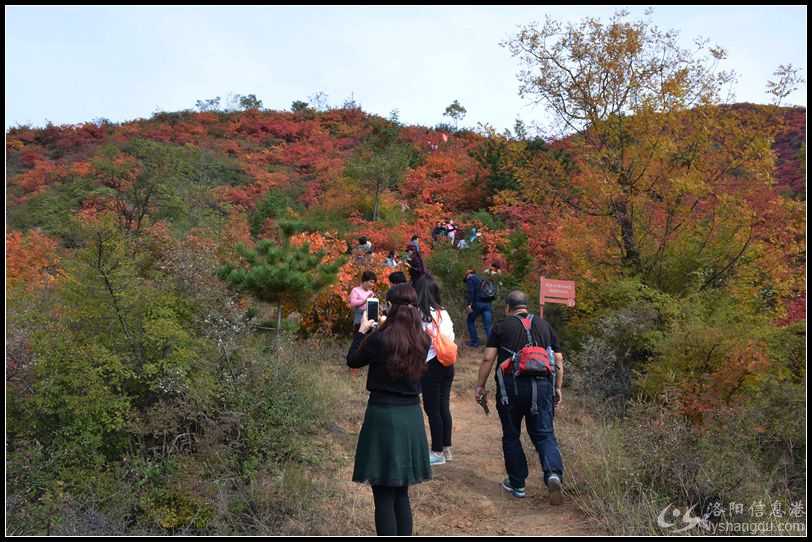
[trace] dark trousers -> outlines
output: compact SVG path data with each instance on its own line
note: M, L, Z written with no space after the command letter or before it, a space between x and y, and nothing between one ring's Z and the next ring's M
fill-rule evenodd
M423 404L424 410L428 418L431 436L431 451L436 452L442 452L444 447L452 446L452 419L450 409L450 393L454 375L454 366L444 367L434 358L428 362L428 369L421 381Z
M413 522L408 491L408 486L399 487L377 486L372 486L375 509L375 520L377 536L412 536Z
M503 405L497 396L497 408L502 426L503 434L502 442L505 465L512 486L520 488L525 486L525 481L528 476L528 464L520 439L522 419L524 419L527 431L539 455L546 483L550 475L556 473L563 481L563 464L553 425L554 413L554 391L552 379L546 378L537 381L539 386L537 399L538 414L531 414L532 390L532 379L524 377L518 378L518 396L515 395L513 377L509 375L504 378L509 400L509 405Z
M491 303L483 302L476 302L471 306L472 310L467 317L467 325L470 337L470 341L473 346L479 346L480 342L478 336L476 328L476 320L480 314L482 315L483 323L485 330L485 342L487 343L488 337L490 336L492 325L492 312Z

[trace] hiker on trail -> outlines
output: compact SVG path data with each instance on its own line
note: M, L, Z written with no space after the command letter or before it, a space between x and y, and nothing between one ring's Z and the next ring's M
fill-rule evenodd
M490 266L483 271L483 275L485 275L495 283L498 287L502 286L502 280L503 273L501 264L497 261L493 261Z
M419 253L420 251L419 242L419 238L417 235L413 235L411 238L409 245L414 246L415 250Z
M452 248L455 244L455 238L458 231L457 227L451 219L447 226L448 236L451 242Z
M446 366L447 361L441 362L438 358L438 353L433 340L426 357L427 371L422 378L422 390L423 406L429 422L431 441L430 465L440 465L452 460L452 419L450 409L450 394L455 372L453 362ZM453 343L455 339L453 325L450 315L442 306L439 287L432 276L426 272L417 282L415 288L417 292L418 306L421 312L423 329L430 334L439 334Z
M361 263L367 262L369 258L373 251L373 247L371 242L366 236L358 238L358 244L353 251L354 259L355 257L356 262Z
M405 275L402 271L397 271L392 273L388 276L388 280L390 284L390 288L398 284L408 283L408 280Z
M364 246L365 238L358 238L357 243L353 246L351 251L352 257L356 263L363 263L365 259L365 253Z
M362 427L358 439L352 481L371 484L374 499L376 531L378 535L412 535L412 516L408 490L409 486L431 479L429 452L419 400L421 378L426 369L425 360L432 340L423 330L420 311L417 307L417 294L410 284L401 284L392 288L386 296L391 306L388 317L382 325L368 320L365 312L347 356L348 367L359 368L368 365L367 389L370 393Z
M396 269L401 265L397 258L395 251L390 251L387 258L385 262L385 266L394 269Z
M444 222L439 221L435 227L432 231L431 235L433 244L436 243L441 236L445 236L447 232Z
M419 278L425 273L425 267L420 254L412 244L409 244L406 249L407 253L406 263L410 274L411 284L414 285Z
M488 279L483 280L477 275L475 270L469 269L466 273L464 281L466 286L467 320L470 341L466 344L471 347L478 348L480 344L476 328L476 320L481 314L485 330L486 341L491 332L492 320L492 309L491 304L496 295L496 291L495 284Z
M473 243L476 238L476 233L466 235L466 233L463 229L458 230L458 235L459 239L456 246L458 249L463 250L469 247ZM471 230L475 232L476 228L474 225Z
M524 418L528 433L539 455L551 503L557 505L562 503L561 486L563 474L563 464L553 425L555 407L560 406L563 377L563 359L556 334L548 322L528 312L528 295L515 289L506 298L505 318L497 323L488 339L484 357L480 367L475 396L478 402L483 400L488 377L496 361L497 408L502 426L502 442L505 465L508 476L502 483L502 488L520 498L526 496L525 481L528 476L528 465L520 439L521 423Z
M392 273L388 276L388 280L390 285L390 289L399 284L405 284L409 282L405 274L401 271L397 271ZM389 308L388 302L384 301L382 308L382 313L387 316ZM388 297L388 291L387 294Z
M361 284L351 290L348 306L354 311L354 320L353 318L354 331L357 331L361 323L363 313L366 309L367 300L374 295L373 288L377 279L375 273L368 271L364 271L361 278Z

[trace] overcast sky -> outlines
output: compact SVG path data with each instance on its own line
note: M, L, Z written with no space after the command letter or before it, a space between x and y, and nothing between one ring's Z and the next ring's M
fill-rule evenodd
M526 104L518 97L517 62L499 43L515 32L519 24L543 20L546 13L571 22L590 15L606 20L618 7L561 6L341 7L237 7L61 7L7 6L5 22L6 126L77 123L103 117L116 122L149 116L157 110L174 111L194 107L196 100L232 94L255 94L271 109L289 109L291 102L323 91L331 105L339 105L352 96L366 111L386 116L396 108L403 123L432 126L443 121L444 108L456 99L468 110L463 126L488 123L500 130L512 126L517 116L529 123L545 120L543 109ZM701 35L726 48L730 54L723 66L739 73L736 101L769 102L764 87L779 64L791 63L802 68L806 79L806 6L674 7L654 7L653 22L663 29L677 29L686 46ZM806 106L806 85L787 99L788 103ZM631 13L642 17L644 8L633 7Z

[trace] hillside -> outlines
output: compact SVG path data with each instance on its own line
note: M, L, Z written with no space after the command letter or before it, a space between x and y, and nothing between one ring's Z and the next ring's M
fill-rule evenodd
M543 311L565 346L571 414L562 414L561 439L568 471L567 505L554 513L569 526L542 531L537 516L502 532L493 523L501 497L490 482L500 474L498 428L481 422L468 394L477 355L466 355L454 395L464 447L439 479L445 482L417 491L416 532L482 534L593 532L651 534L657 512L672 502L706 512L725 503L769 498L785 505L806 497L805 376L805 110L743 104L663 115L615 116L584 134L552 142L517 134L408 126L352 108L316 111L299 102L294 112L257 110L160 113L141 121L9 129L7 133L6 315L7 529L15 534L340 534L368 532L372 516L354 514L366 489L347 486L345 462L365 399L360 384L341 377L352 320L345 299L364 271L375 271L379 296L386 293L386 252L402 253L412 235L419 235L426 268L437 277L461 343L465 330L464 271L502 263L501 295L514 287L526 290L536 311L540 276L576 281L577 306L547 305ZM430 234L435 224L453 219L472 241L462 249ZM433 498L462 501L475 512L448 526L452 509L428 506ZM351 250L363 235L375 248L368 257ZM257 267L253 288L239 282ZM538 492L527 501L545 506Z
M225 219L232 210L251 214L271 189L284 195L300 215L313 215L316 224L335 227L348 235L362 230L371 214L371 187L347 173L348 164L358 158L363 146L385 129L395 132L388 136L406 145L409 159L402 186L389 190L385 186L384 220L397 215L397 206L415 211L422 204L440 204L452 216L487 208L494 194L486 160L475 161L469 154L483 145L487 138L471 132L457 133L395 124L354 109L323 112L306 112L160 113L152 118L115 125L105 123L47 127L43 129L13 128L7 134L7 179L9 227L22 230L37 226L50 235L60 235L59 224L75 213L109 208L112 188L94 166L112 146L125 149L119 161L149 159L149 152L164 152L176 162L172 189L180 199L172 210L158 202L150 211L158 219L167 219L181 230L207 226L207 220ZM778 189L800 195L805 191L802 152L805 129L805 108L783 108L784 125L776 136L773 148L776 154L775 182ZM142 151L132 146L141 139L157 144ZM757 106L742 104L732 108L733 112L754 110ZM385 248L394 247L394 240L388 239Z

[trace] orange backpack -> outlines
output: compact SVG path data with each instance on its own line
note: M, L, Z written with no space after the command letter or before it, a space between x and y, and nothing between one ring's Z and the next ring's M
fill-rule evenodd
M434 332L428 332L432 339L432 344L437 354L438 362L443 366L448 367L454 364L457 359L457 346L455 342L444 336L440 331L440 321L442 317L439 311L437 313L437 320L433 319L433 326Z

